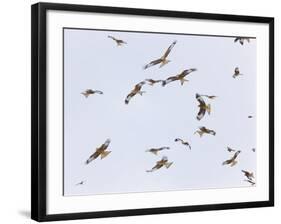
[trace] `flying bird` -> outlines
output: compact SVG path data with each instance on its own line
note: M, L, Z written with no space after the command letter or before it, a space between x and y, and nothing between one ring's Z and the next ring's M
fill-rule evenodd
M204 126L199 127L199 130L195 131L194 134L198 133L201 138L203 135L204 134L210 134L215 136L216 134L217 133L213 130L209 129Z
M211 108L210 104L207 105L201 96L197 93L196 94L196 98L199 103L198 107L200 108L196 118L198 119L196 120L201 120L204 116L206 112L207 111L210 116Z
M86 89L85 91L80 94L84 95L87 99L90 95L97 94L103 94L103 92L99 90Z
M246 179L243 181L249 182L252 186L255 185L255 182L251 180L247 179Z
M160 68L164 66L165 65L171 61L167 59L168 56L172 49L175 45L177 42L178 41L174 41L169 47L161 58L151 61L151 62L144 66L144 69L146 69L150 67L155 65L160 64Z
M77 183L76 186L81 185L82 185L86 182L84 181L80 181L82 182Z
M166 80L162 81L162 86L164 86L169 83L175 81L180 81L181 85L185 84L183 83L188 81L190 81L184 78L192 72L196 71L198 70L194 68L190 69L187 69L178 74L174 76L168 77Z
M253 116L249 115L248 118L253 118Z
M155 166L150 170L145 171L148 172L152 172L157 170L163 167L166 167L167 169L174 163L172 162L168 162L168 158L165 156L163 156L161 160L157 161Z
M255 152L257 150L254 148L252 148L252 151Z
M156 155L157 155L159 151L165 150L169 150L171 148L169 147L162 147L158 148L153 148L146 150L146 152L150 152Z
M118 47L119 46L123 46L121 45L126 44L128 43L120 39L116 39L115 37L109 35L108 38L109 38L115 41Z
M97 150L89 157L85 163L88 164L100 156L101 159L105 158L107 155L111 153L111 151L106 151L111 141L112 140L108 139L99 147L95 149Z
M235 152L236 150L229 147L227 147L227 151L230 152Z
M246 176L248 180L253 180L254 176L253 172L248 171L244 170L241 170L241 172L243 172L245 176Z
M141 91L142 87L142 86L147 82L143 81L141 82L136 85L135 86L133 90L128 94L125 100L125 104L128 104L132 97L133 97L137 94L143 95L141 94L145 93L145 91Z
M242 45L244 45L244 43L246 40L249 44L250 42L250 38L244 37L236 37L234 40L234 42L240 41L238 42Z
M234 73L232 77L235 78L241 75L244 75L242 74L241 74L239 69L237 66L234 71Z
M150 85L152 86L157 83L164 81L162 80L157 80L149 79L144 80Z
M178 142L180 142L184 145L188 147L189 147L190 151L191 149L191 148L190 144L186 141L183 140L179 138L177 138L173 141Z
M223 162L222 165L230 165L232 167L237 164L237 160L236 160L238 156L241 152L242 151L236 151L234 155L229 159Z

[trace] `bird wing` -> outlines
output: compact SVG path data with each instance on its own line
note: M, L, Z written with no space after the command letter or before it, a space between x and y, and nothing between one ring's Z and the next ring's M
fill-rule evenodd
M202 107L206 106L206 104L202 97L200 96L202 95L196 94L196 98L200 105L200 106L204 106Z
M103 92L99 90L95 90L94 93L103 94Z
M132 93L128 94L125 100L125 103L128 104L132 97L133 97L137 94L133 92L130 92Z
M178 41L174 41L168 48L165 53L164 52L163 58L166 58L168 56L172 49L175 45L177 42Z
M88 164L98 157L100 155L100 151L98 150L96 150L87 160L85 163Z
M236 42L241 38L237 37L236 37L234 41L235 42Z
M150 67L158 64L162 62L162 59L156 59L158 60L154 60L144 66L143 69L146 69Z
M108 35L108 38L110 38L115 41L117 41L115 40L117 39L112 36Z
M200 120L204 117L206 110L207 109L202 108L201 107L198 113L196 118L198 119L196 120Z

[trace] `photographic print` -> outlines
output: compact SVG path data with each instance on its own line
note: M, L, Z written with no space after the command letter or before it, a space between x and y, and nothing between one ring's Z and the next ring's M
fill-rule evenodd
M254 187L258 184L256 168L256 124L256 62L257 49L255 37L163 33L63 28L64 70L64 196L110 194L208 189Z
M38 3L32 6L32 117L31 218L37 221L48 221L171 213L274 206L274 18L268 17L247 16L114 7L45 3Z

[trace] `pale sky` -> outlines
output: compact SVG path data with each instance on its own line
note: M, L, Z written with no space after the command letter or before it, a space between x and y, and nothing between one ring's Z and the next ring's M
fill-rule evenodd
M64 29L64 196L141 192L220 188L246 187L250 186L244 179L241 169L253 171L256 176L256 154L251 149L256 147L256 39L244 44L234 43L234 37L220 37L105 31ZM188 82L181 86L179 82L173 82L164 87L159 84L152 86L147 85L142 89L147 92L142 96L136 95L127 106L124 101L128 93L133 89L134 85L147 78L164 79L190 68L197 68L197 71L187 76ZM206 115L200 122L196 118L199 109L195 93L219 96L215 100L205 99L206 103L210 103L212 108L211 115ZM158 65L142 70L145 64L160 57L174 40L178 40L168 58L172 61L160 69ZM85 162L89 157L108 137L112 140L107 150L113 151L103 160L99 158L85 166ZM228 146L242 151L238 158L238 163L235 167L222 166L222 162L234 155L226 150ZM165 155L173 164L169 169L163 168L151 173L145 171L151 168ZM193 134L199 126L205 126L216 131L216 136L205 135L201 138ZM87 88L104 91L104 95L93 95L86 99L81 93ZM158 156L144 151L145 149L169 146L170 150L160 152ZM107 37L109 34L129 43L121 47L117 47L115 42ZM190 142L191 150L173 140L178 137ZM234 68L238 66L244 75L233 80ZM81 181L86 181L83 185L75 185ZM251 120L248 115L254 115Z

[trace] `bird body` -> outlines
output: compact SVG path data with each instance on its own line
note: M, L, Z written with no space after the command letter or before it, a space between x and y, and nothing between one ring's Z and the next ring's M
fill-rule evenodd
M254 176L253 172L248 171L244 170L242 170L240 171L244 173L244 175L248 178L246 179L253 180Z
M232 77L235 78L239 76L244 75L240 73L239 67L236 67L234 71L234 73Z
M207 128L203 126L199 127L199 130L195 131L194 134L198 133L201 138L203 135L203 134L207 134L214 135L215 137L216 133L214 130L212 130Z
M152 172L157 170L163 167L166 167L167 169L174 163L172 162L168 162L168 158L165 156L163 156L161 160L156 162L156 164L152 169L145 171L148 172Z
M203 98L197 93L196 94L196 98L199 103L198 107L200 108L196 118L198 119L196 120L201 120L204 116L206 112L206 110L209 115L210 115L211 110L211 106L210 104L206 104Z
M108 139L98 148L96 148L96 151L89 157L85 163L88 164L100 156L101 159L105 158L107 155L111 153L111 151L106 151L111 141L112 140Z
M173 141L178 142L180 142L184 145L188 147L189 147L190 151L191 149L191 148L190 144L186 141L183 140L179 138L177 138Z
M109 38L115 41L117 45L118 46L122 46L124 44L128 44L126 42L120 39L118 39L114 37L109 35L108 38Z
M147 82L143 81L141 82L136 85L135 86L133 90L128 94L125 100L125 104L129 104L129 102L131 99L133 97L137 94L143 95L141 94L145 93L145 91L141 91L142 87L142 86Z
M246 37L236 37L234 40L234 42L240 41L238 42L242 45L244 45L244 43L246 40L249 44L250 42L250 38Z
M190 81L184 78L192 72L196 71L198 70L194 68L188 69L184 70L180 73L174 76L168 77L166 80L162 81L162 86L164 86L171 82L176 81L180 81L181 85L185 84L183 83Z
M164 81L162 80L157 80L149 79L144 80L150 85L152 86L157 83Z
M165 150L169 150L171 148L169 147L162 147L158 148L153 148L146 150L146 152L150 152L156 155L157 155L159 151Z
M169 47L164 54L165 55L163 55L158 59L152 61L144 66L144 69L146 69L150 67L155 65L160 64L159 68L160 66L160 68L164 66L165 65L171 61L167 59L167 58L170 53L172 49L175 45L177 42L178 41L174 41Z
M236 151L234 155L229 159L223 162L222 165L230 165L232 167L237 164L237 160L236 160L238 156L241 152L242 151Z
M80 94L84 95L87 99L90 95L97 94L103 94L103 92L99 90L86 89L85 91Z

